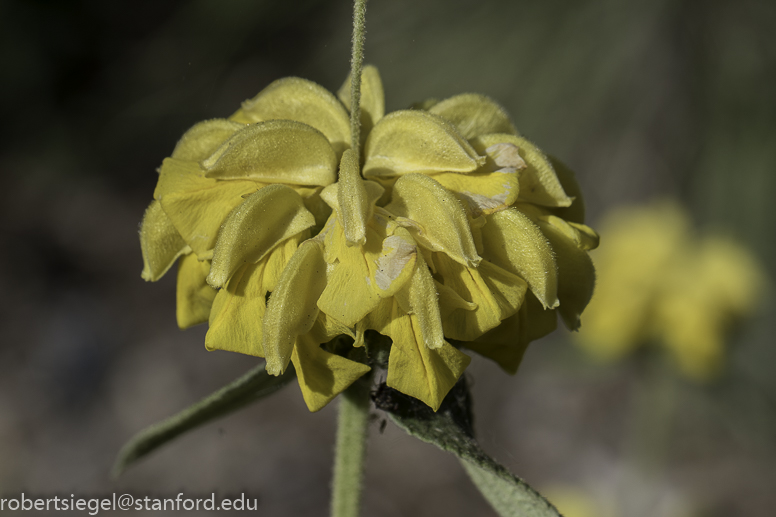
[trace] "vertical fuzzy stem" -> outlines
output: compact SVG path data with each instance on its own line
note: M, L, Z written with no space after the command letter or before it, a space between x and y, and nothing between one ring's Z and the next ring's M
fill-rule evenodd
M340 396L337 437L335 455L334 474L331 507L331 517L358 517L360 509L360 500L367 440L369 417L371 375L367 374L352 385Z
M340 397L332 492L331 517L355 517L359 515L369 419L371 375L368 374L352 384ZM366 0L354 0L353 29L351 71L351 145L356 157L356 168L360 162L360 113L361 79L364 49Z
M360 108L361 86L361 79L364 51L365 29L366 0L354 0L353 25L352 51L351 66L351 112L351 147L356 152L356 156L360 161Z

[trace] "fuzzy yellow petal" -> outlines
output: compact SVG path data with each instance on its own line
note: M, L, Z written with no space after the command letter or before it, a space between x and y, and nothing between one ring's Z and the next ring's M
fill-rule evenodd
M476 265L480 260L470 229L468 217L459 200L431 177L420 174L412 174L401 177L394 186L392 201L385 209L391 213L418 223L408 227L414 238L424 246L434 251L442 251L455 260L465 265Z
M290 187L276 184L265 187L249 196L227 216L221 228L215 245L210 273L207 279L211 286L218 288L222 287L237 269L248 262L258 262L279 243L315 225L314 216L305 208L302 198Z
M556 173L550 161L544 153L531 142L524 138L507 134L490 134L478 136L472 140L472 144L478 152L488 155L487 149L497 145L496 149L502 149L499 144L510 144L516 146L520 157L525 163L527 167L520 172L520 189L519 198L527 202L550 207L567 207L572 205L573 199L566 194Z
M445 396L456 382L470 362L470 358L447 343L433 350L424 345L419 323L416 316L403 314L395 303L392 321L390 325L390 336L393 341L389 358L387 385L405 394L416 398L427 404L435 411L439 408Z
M230 279L225 288L219 290L214 299L210 315L209 327L204 344L208 350L225 350L260 357L264 357L264 350L262 346L263 333L262 320L266 310L265 299L267 291L263 284L264 262L256 264L247 264L238 270Z
M275 290L270 297L264 319L264 334L263 345L267 360L267 372L273 375L278 375L285 371L292 354L293 346L297 336L309 332L316 320L318 313L316 303L326 284L326 263L323 257L323 246L318 240L310 239L302 243L285 268Z
M485 259L522 278L527 282L530 289L545 307L552 308L558 306L557 291L557 270L551 247L542 232L526 215L515 209L506 209L487 216L487 222L482 229L484 249L483 255Z
M187 253L190 249L173 224L158 201L154 200L149 206L144 214L139 233L144 265L141 276L145 281L155 281L162 277L182 254Z
M513 168L503 168L493 172L463 174L449 173L434 174L433 179L440 183L443 187L454 192L463 200L467 202L474 217L495 212L510 206L517 200L519 193L519 172Z
M301 243L309 238L310 232L305 230L283 241L275 247L273 249L266 258L263 283L266 291L271 292L275 290L283 271Z
M360 111L362 146L369 132L374 126L384 115L384 91L382 82L377 68L371 65L367 65L362 70ZM351 110L351 75L349 74L347 79L338 91L338 96L347 109Z
M193 126L181 137L171 155L175 159L199 162L207 158L237 131L245 127L243 124L224 119L212 119L197 123Z
M318 301L318 308L326 314L335 318L347 326L352 327L362 319L378 305L380 298L376 291L371 284L370 273L366 258L360 246L348 246L339 244L337 257L339 262L334 268L329 277L328 282ZM341 244L345 239L340 239Z
M493 100L483 95L470 93L455 96L441 101L430 108L429 112L441 116L455 125L459 131L465 138L470 139L479 135L493 133L499 133L518 134L505 110Z
M309 125L291 120L271 120L250 125L237 132L209 157L201 163L207 177L221 179L251 179L256 181L284 183L298 185L327 185L335 181L338 161L334 150L325 136L320 131Z
M554 331L557 326L557 318L555 310L544 309L541 304L531 293L527 292L523 303L517 313L501 322L499 326L484 334L474 341L464 344L467 348L493 360L508 373L515 374L522 360L524 353L531 341L538 339Z
M441 315L445 336L455 340L471 341L499 324L502 318L499 302L492 294L489 286L480 273L479 268L469 268L458 263L443 254L438 254L435 258L439 276L443 281L444 286L452 291L465 302L471 304L476 308L470 309L471 305L462 307L460 300L452 296L447 292L440 290L440 303Z
M328 352L322 349L317 341L307 333L298 337L291 356L296 372L299 385L306 404L312 413L323 408L337 395L370 370L369 366Z
M201 170L195 163L167 158L160 169L160 176L154 197L159 200L163 209L185 241L200 258L209 258L208 252L213 249L220 226L228 214L238 205L244 201L243 196L253 193L265 185L251 181L219 181L204 177Z
M372 181L365 182L361 177L358 159L354 151L348 150L343 154L340 166L339 180L337 184L337 202L346 239L349 245L363 245L366 240L366 229L367 221L371 219L375 204L382 195L384 188Z
M405 228L397 228L394 234L386 237L379 246L373 246L375 242L380 243L379 235L370 228L370 239L364 251L373 287L378 295L382 298L394 296L414 274L417 258L417 248L414 240Z
M349 116L342 104L332 93L314 82L296 77L288 77L273 82L254 98L243 103L241 109L231 116L231 120L246 123L252 123L270 120L292 120L314 127L324 135L338 154L350 147L350 131Z
M419 330L423 345L431 349L439 349L445 345L443 328L435 282L421 254L416 262L413 274L405 288L397 294L396 298L403 310L414 315L417 321Z
M442 118L424 111L414 110L403 110L394 112L384 117L370 133L365 148L366 162L364 166L364 176L368 178L384 176L393 176L416 172L430 174L441 172L471 172L485 163L485 158L478 155L464 137L457 131L453 125Z
M208 321L212 305L217 292L204 281L209 271L210 265L208 261L199 261L195 254L189 254L182 257L179 262L177 280L176 305L176 314L178 326L183 329Z
M575 223L584 224L586 210L581 188L573 171L561 161L548 154L548 158L564 191L573 201L571 205L567 207L560 207L552 208L552 212L556 215L571 223Z
M540 226L543 232L548 239L554 252L558 271L558 294L559 304L558 311L567 327L571 330L577 330L580 326L580 316L592 298L595 284L595 270L589 255L571 238L553 225L540 222Z

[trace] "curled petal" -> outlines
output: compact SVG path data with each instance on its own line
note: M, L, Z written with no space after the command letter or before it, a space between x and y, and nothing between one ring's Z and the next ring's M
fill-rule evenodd
M264 358L263 339L263 320L266 309L266 294L275 289L281 273L294 254L307 232L303 232L276 246L266 258L257 264L249 263L238 269L231 277L224 288L217 291L210 313L209 328L206 338L206 348L211 351L216 349L237 352ZM208 284L211 292L216 293Z
M518 134L505 110L497 103L484 95L468 93L454 96L439 102L430 108L429 112L441 116L454 124L462 135L468 139L484 134L497 133Z
M547 309L558 306L557 289L557 270L551 247L543 233L526 215L515 209L509 209L497 212L487 217L487 223L481 228L484 247L483 255L485 259L522 278L526 281L530 289Z
M530 218L543 229L549 225L562 234L581 250L586 251L597 248L600 240L599 235L591 228L581 223L568 222L560 217L554 215L550 209L539 207L525 203L516 203L515 207Z
M336 181L337 157L327 138L320 131L309 125L291 120L271 120L250 125L236 133L210 156L201 163L207 177L221 179L250 179L264 182L324 186Z
M176 159L199 162L207 158L237 131L245 127L243 124L224 119L211 119L195 124L183 135L176 145L171 157Z
M338 154L350 147L350 128L349 117L341 102L331 92L311 81L294 77L290 77L275 81L252 99L244 102L240 110L230 117L235 122L252 123L273 120L290 120L300 122L317 129L324 135Z
M585 205L580 186L573 171L562 162L556 158L548 155L549 160L560 182L565 193L574 200L570 206L553 208L551 212L567 221L580 224L584 224L585 220Z
M337 196L337 200L347 241L351 245L355 244L362 245L366 242L366 228L367 222L372 216L376 202L382 196L384 189L378 184L374 182L365 182L361 177L358 159L354 151L348 149L343 155L340 168Z
M308 333L298 336L291 358L295 368L299 385L306 404L312 413L323 408L337 395L370 370L369 366L328 352L319 346L319 342Z
M434 251L441 251L462 264L475 265L481 260L477 252L466 213L456 197L430 177L419 174L412 174L401 177L396 183L393 190L392 203L385 208L388 212L414 222L408 227L416 240L424 246Z
M393 341L389 358L387 381L388 386L392 387L427 404L436 412L445 396L458 379L470 362L470 358L447 343L436 349L431 349L425 346L419 323L416 316L403 314L394 302L389 334Z
M182 254L187 253L190 249L173 224L158 201L154 200L146 210L140 228L140 240L144 266L141 276L145 281L155 281L162 277L172 265Z
M298 336L310 331L318 315L317 301L326 286L326 263L323 257L323 246L319 241L312 239L302 243L283 271L277 286L270 297L264 317L264 327L263 346L267 361L266 367L269 374L278 375L284 372L292 355L294 344Z
M465 138L457 131L453 125L442 118L424 111L414 110L402 110L387 115L378 123L370 133L366 143L364 173L365 177L395 176L414 172L419 173L432 174L440 172L456 172L465 173L473 171L485 163L485 158L478 155Z
M406 287L397 294L397 300L404 311L416 317L423 345L431 349L438 349L444 346L445 342L437 292L434 279L421 255L416 262L413 274Z
M554 331L557 326L557 318L555 310L547 310L542 307L540 302L528 291L522 305L517 313L501 322L499 326L486 333L474 341L464 344L467 348L493 360L508 373L515 374L522 360L524 353L531 341L538 339Z
M251 194L266 185L252 181L232 181L224 182L204 177L200 168L196 163L166 158L160 170L160 178L154 195L182 237L200 259L210 258L220 226L228 214L238 205L244 201L243 196Z
M440 253L436 260L438 275L442 280L446 290L440 290L440 304L441 314L445 336L452 339L467 341L475 339L487 331L497 326L501 320L501 311L498 303L491 294L487 285L479 273L478 268L469 268L458 263ZM461 301L471 305L461 307ZM453 297L449 291L455 294Z
M580 316L592 297L595 283L595 271L589 255L571 238L556 227L548 223L544 223L540 221L539 225L543 232L549 240L555 255L558 272L558 294L559 304L558 311L567 327L571 330L577 330L580 325Z
M442 173L434 175L433 179L440 183L443 187L454 192L463 200L467 202L472 212L472 216L476 218L483 214L488 214L509 207L517 200L519 192L519 173L515 168L505 167L494 172L486 173L459 174L453 173Z
M504 150L503 144L510 144L516 146L520 157L527 166L520 173L520 191L519 198L527 202L550 207L567 207L571 206L573 199L566 194L550 161L534 144L524 138L507 134L489 134L478 136L472 140L472 144L478 152L488 154L493 162L492 168L504 167L497 160L506 158L502 154ZM498 151L499 156L490 156L494 151ZM492 150L488 153L488 149Z
M279 243L315 225L314 216L305 208L302 198L290 187L283 185L270 185L250 195L228 215L222 226L215 245L210 273L207 280L215 288L223 287L234 272L245 263L259 261Z
M362 139L365 140L368 134L374 126L384 115L384 94L383 85L378 71L376 66L368 65L363 68L362 73L361 86L360 115L362 127L361 132ZM338 96L347 109L351 110L351 77L350 74L338 92Z
M336 224L327 237L327 254L330 247L337 249L336 257L340 262L334 266L329 278L328 282L319 299L317 305L320 310L351 328L362 319L379 304L380 298L376 291L371 284L369 265L360 246L346 246L341 225Z
M380 247L370 246L365 247L364 251L370 273L370 279L377 294L382 298L394 296L414 274L418 253L414 240L405 228L397 228L394 234L386 237L382 242ZM375 241L379 242L379 235L375 233Z
M246 264L231 277L225 288L219 290L214 299L210 313L209 326L205 341L206 350L225 350L260 357L264 357L264 350L262 346L263 334L262 321L266 308L265 300L267 291L264 282L265 262L254 264Z
M210 287L205 280L210 268L209 261L199 261L195 254L189 254L182 257L179 262L177 280L176 313L178 326L183 329L208 321L212 305L217 291Z

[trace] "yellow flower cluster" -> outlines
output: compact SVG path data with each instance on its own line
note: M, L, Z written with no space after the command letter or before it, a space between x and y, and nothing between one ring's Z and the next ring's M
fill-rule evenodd
M466 94L385 115L382 83L375 67L366 67L361 77L362 160L351 148L349 78L336 96L312 82L292 77L274 82L227 119L206 120L190 129L163 163L153 201L140 228L145 280L157 280L178 260L177 322L183 328L209 320L206 347L266 357L267 372L280 374L293 362L305 401L312 412L319 409L371 368L322 346L341 334L353 337L355 347L363 346L365 331L373 330L392 338L386 384L437 408L471 359L458 349L463 346L495 360L508 372L516 371L528 342L555 330L556 308L570 329L579 327L579 316L591 297L595 273L586 251L597 246L598 236L583 223L584 209L574 174L518 134L503 109L484 95Z
M600 359L616 359L644 342L654 341L667 347L683 374L697 380L706 380L714 376L722 366L725 334L732 321L754 311L765 280L765 273L749 252L728 238L710 235L698 238L692 235L690 218L679 205L673 202L663 201L644 206L620 209L610 214L602 224L602 232L608 245L594 256L599 276L595 297L586 312L585 326L577 335L579 345Z

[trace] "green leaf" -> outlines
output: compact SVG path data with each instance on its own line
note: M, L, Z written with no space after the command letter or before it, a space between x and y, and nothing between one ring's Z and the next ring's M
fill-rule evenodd
M295 375L293 368L289 368L282 376L272 376L266 373L263 363L243 376L186 409L162 421L152 425L140 432L124 445L119 454L112 470L113 478L120 476L126 468L141 458L182 434L203 424L237 410L275 392L293 379Z
M511 473L482 450L473 437L470 395L463 377L450 392L436 413L422 403L384 385L380 385L373 398L377 407L387 412L396 424L410 434L425 442L433 444L457 456L472 480L494 509L503 517L560 517L559 513L544 497L522 480Z

